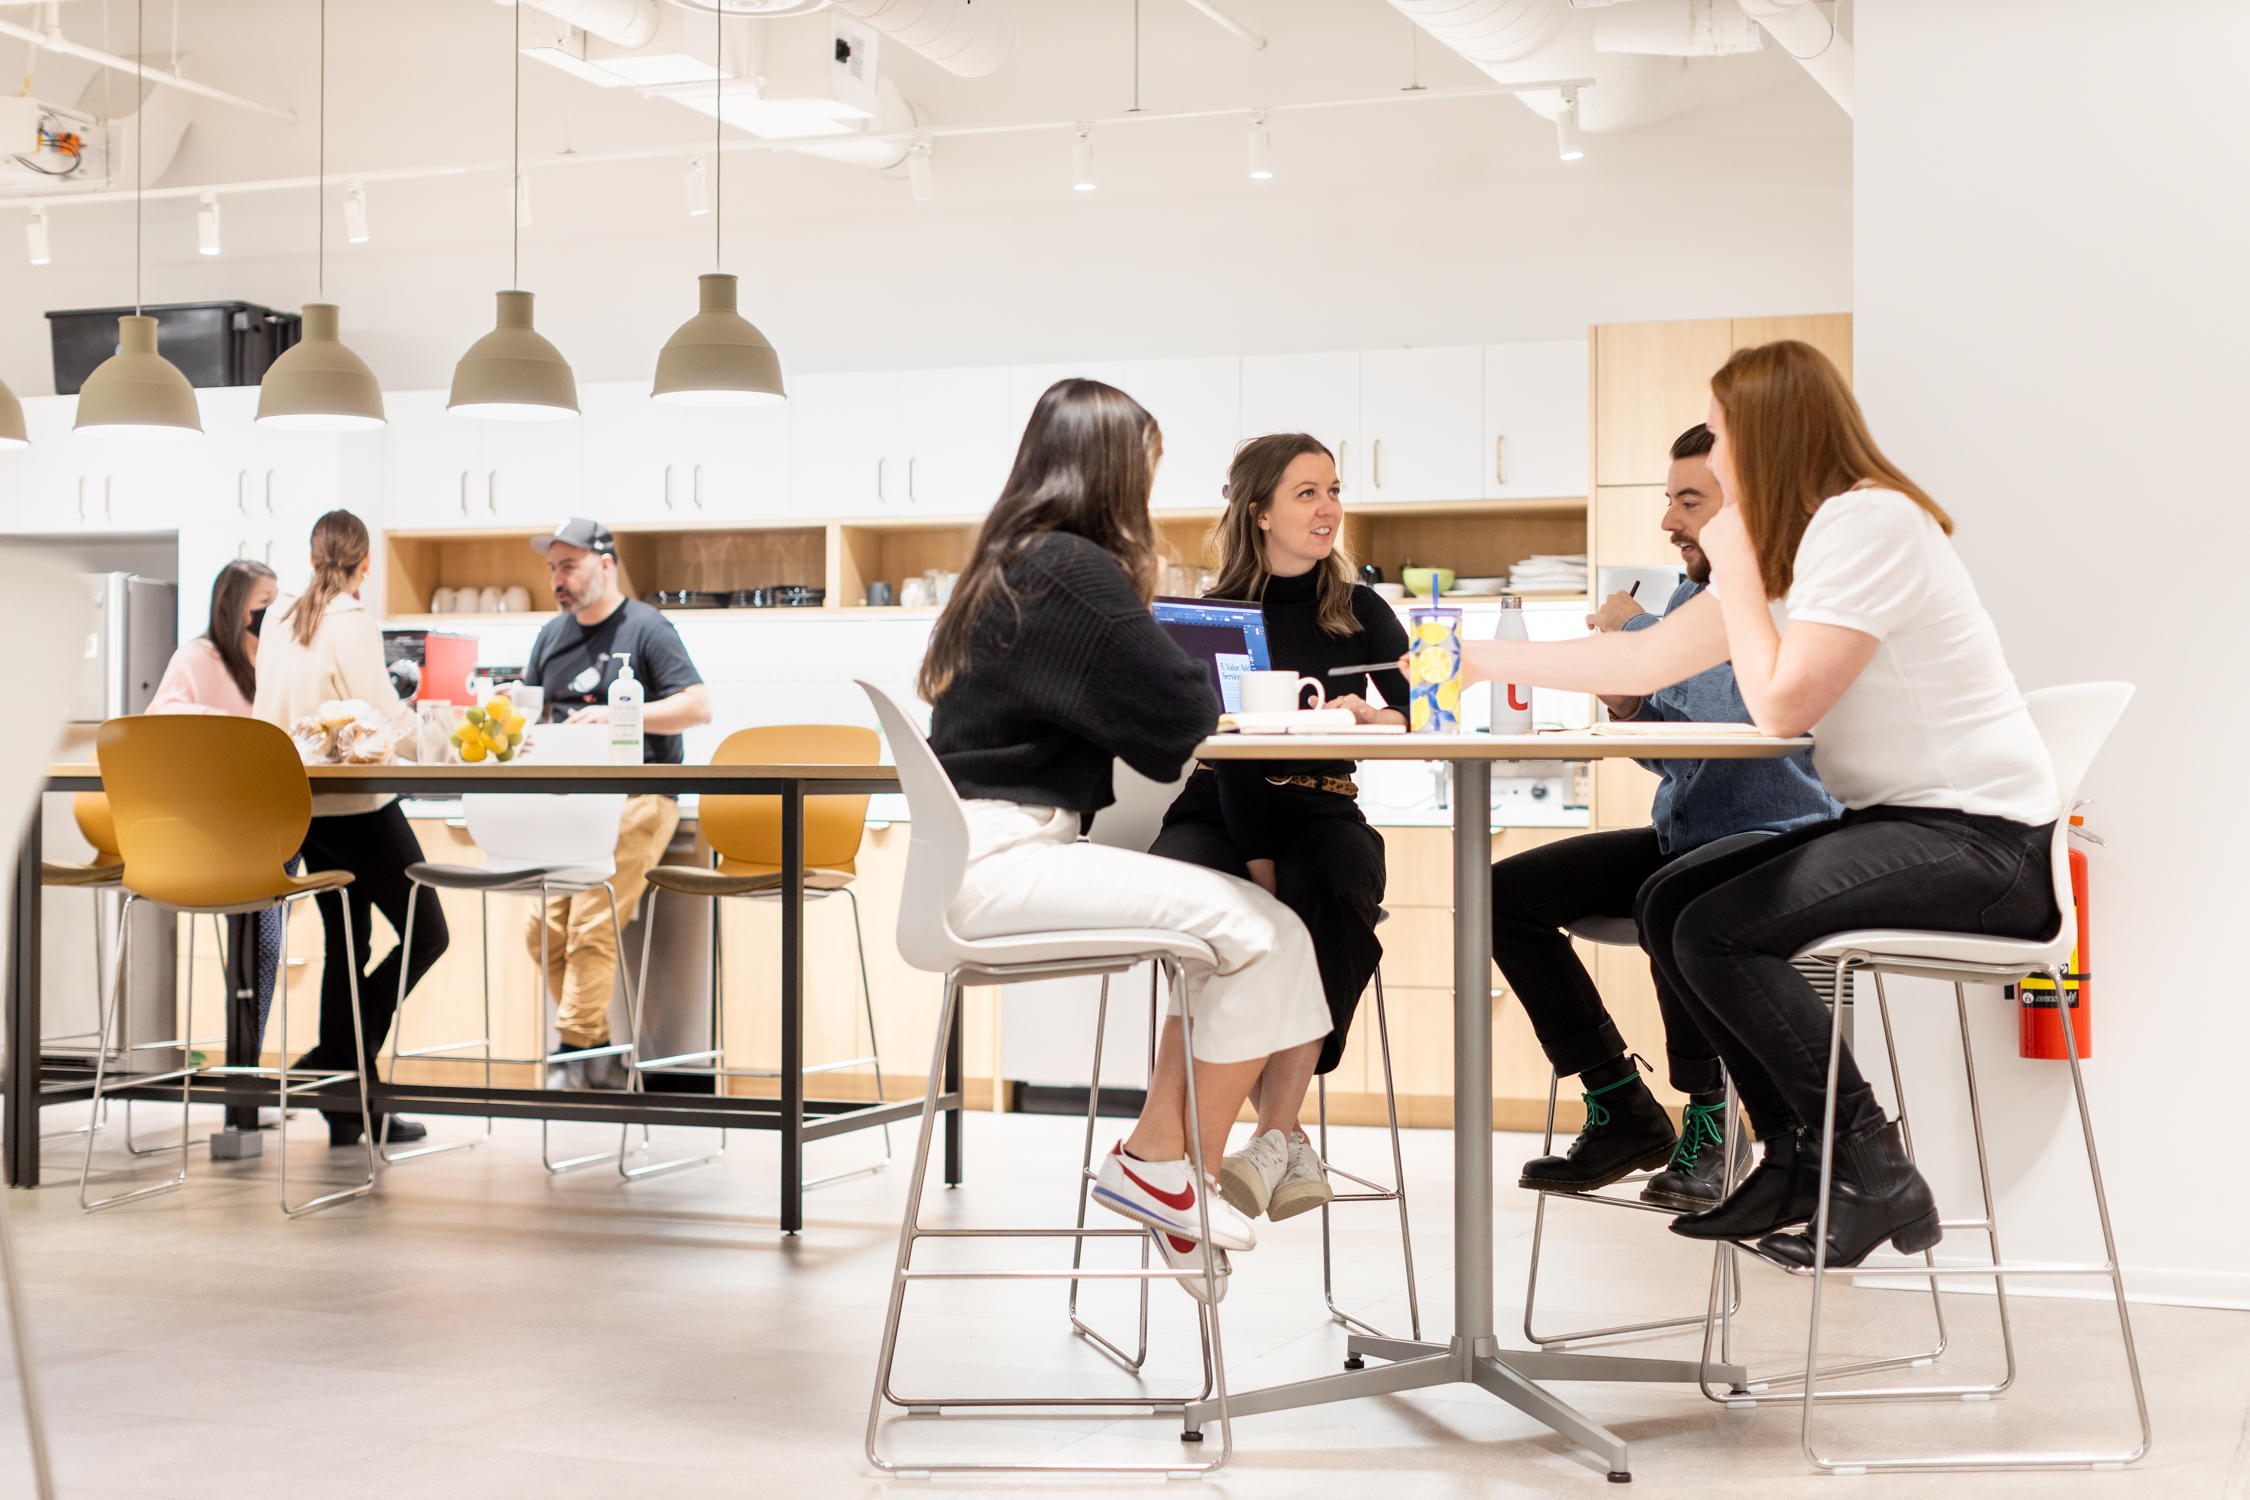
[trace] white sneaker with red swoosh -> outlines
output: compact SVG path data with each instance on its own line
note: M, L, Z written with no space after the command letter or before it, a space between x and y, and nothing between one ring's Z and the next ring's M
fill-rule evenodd
M1102 1161L1091 1196L1108 1209L1161 1233L1168 1232L1195 1243L1203 1236L1192 1161L1148 1162L1126 1155L1120 1141ZM1211 1241L1222 1250L1247 1250L1256 1246L1252 1224L1213 1190L1202 1194L1209 1218Z
M1214 1303L1225 1298L1231 1274L1231 1262L1225 1249L1214 1250L1216 1294L1210 1296L1204 1271L1203 1250L1198 1242L1180 1237L1163 1230L1154 1230L1150 1232L1166 1265L1175 1270L1193 1270L1197 1275L1178 1279L1177 1283L1198 1301Z

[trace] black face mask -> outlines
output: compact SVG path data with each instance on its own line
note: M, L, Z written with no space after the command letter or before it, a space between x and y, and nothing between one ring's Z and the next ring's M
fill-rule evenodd
M267 613L267 609L262 607L251 612L247 627L247 633L253 637L261 636L263 621Z

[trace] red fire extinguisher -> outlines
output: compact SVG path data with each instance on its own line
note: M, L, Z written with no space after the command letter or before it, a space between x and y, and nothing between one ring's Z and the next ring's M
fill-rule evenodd
M2077 1051L2082 1060L2092 1055L2089 933L2090 929L2089 866L2087 855L2074 845L2067 853L2076 918L2076 944L2065 976L2064 1003L2069 1004ZM2036 976L2012 988L2019 1005L2019 1053L2026 1059L2066 1060L2067 1052L2053 981ZM2084 818L2075 812L2068 818L2069 834L2099 845L2102 839L2083 827Z

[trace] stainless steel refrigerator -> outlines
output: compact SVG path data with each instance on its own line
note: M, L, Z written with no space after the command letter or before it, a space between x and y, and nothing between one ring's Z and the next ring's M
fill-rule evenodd
M106 718L145 712L177 644L177 586L170 582L116 572L80 575L85 586L80 673L70 704L70 753L92 758L94 730ZM98 1002L115 973L120 897L54 889L43 903L42 950L43 1053L80 1057L90 1053L98 1023ZM152 908L136 908L129 1006L135 1043L175 1037L175 919ZM85 862L93 853L76 826L71 795L49 793L43 798L43 856L53 862ZM177 1066L172 1051L140 1051L128 1064L137 1072Z

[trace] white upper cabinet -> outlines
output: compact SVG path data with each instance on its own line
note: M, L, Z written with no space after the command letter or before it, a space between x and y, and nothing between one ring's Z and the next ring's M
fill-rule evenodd
M543 422L476 421L462 418L449 419L481 429L476 435L479 466L470 483L471 510L483 505L476 521L483 526L524 527L546 530L566 517L587 515L584 454L584 418Z
M1005 367L905 371L899 376L896 473L887 466L880 514L900 509L936 515L978 516L989 510L1005 481L1014 457L1017 436L1009 427L1010 376Z
M170 531L177 527L183 500L208 462L208 438L137 440L91 438L72 431L78 401L76 396L32 398L22 401L30 447L17 454L16 480L5 500L7 530L33 534L110 533L136 531Z
M1483 497L1489 499L1576 498L1587 495L1589 383L1587 341L1575 340L1485 346L1483 353Z
M483 498L480 487L472 506L472 476L479 479L476 425L446 412L447 390L386 392L384 520L387 528L407 530L445 528L464 529L481 523Z
M1476 499L1485 494L1482 395L1483 350L1475 346L1370 351L1361 354L1361 427L1367 450L1358 498L1362 502L1416 502Z
M1335 456L1347 503L1362 498L1363 476L1358 467L1363 456L1360 432L1360 355L1351 352L1245 357L1242 361L1241 398L1241 434L1247 438L1279 433L1305 432L1327 445Z
M900 378L897 372L800 375L789 380L789 509L798 517L818 519L878 515L905 503L906 477L898 451Z
M1222 505L1221 492L1236 444L1243 434L1241 399L1241 361L1237 356L1193 359L1125 361L1119 368L1118 384L1154 416L1163 434L1163 452L1151 503L1158 509L1213 508Z
M604 523L679 521L733 524L787 514L789 411L782 405L739 408L682 406L651 400L648 381L581 385L584 471L582 503Z
M1007 371L1009 388L1007 426L1011 461L1037 402L1047 389L1060 380L1075 378L1090 379L1113 385L1122 385L1124 365L1117 361L1081 361L1066 363L1012 366Z

